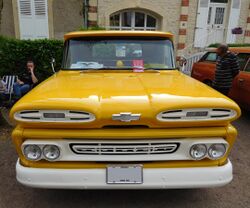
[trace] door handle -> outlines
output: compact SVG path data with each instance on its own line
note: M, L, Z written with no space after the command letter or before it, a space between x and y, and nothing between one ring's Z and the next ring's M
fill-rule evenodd
M238 81L240 86L242 86L244 83L244 79L239 79Z

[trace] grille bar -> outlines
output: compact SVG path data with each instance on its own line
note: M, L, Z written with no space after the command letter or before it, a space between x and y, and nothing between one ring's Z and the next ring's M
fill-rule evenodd
M179 145L179 143L136 143L123 143L125 144L119 143L71 143L70 146L71 150L76 154L87 155L142 155L169 154L173 153L178 149Z

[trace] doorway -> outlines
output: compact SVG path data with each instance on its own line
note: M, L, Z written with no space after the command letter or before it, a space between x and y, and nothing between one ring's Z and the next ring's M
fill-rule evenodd
M206 46L207 45L214 43L218 43L223 42L225 34L225 20L227 12L227 3L228 2L224 1L226 3L221 3L222 1L215 0L213 1L211 0L210 4L209 5L208 15L207 24L207 31L208 33L207 42Z

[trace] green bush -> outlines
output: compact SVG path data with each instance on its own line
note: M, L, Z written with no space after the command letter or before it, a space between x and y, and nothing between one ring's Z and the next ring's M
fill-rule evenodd
M89 28L81 27L80 26L79 31L95 31L102 30L106 30L106 28L102 27L101 27L97 25L98 26L87 27Z
M250 44L246 43L244 44L228 44L229 47L250 47ZM214 43L216 44L211 44L207 47L211 47L216 48L221 44L217 43Z
M35 62L36 66L35 72L40 82L52 75L53 73L50 62L51 62L52 57L56 59L55 67L57 70L61 67L63 48L63 41L59 40L50 40L46 39L42 40L21 40L9 38L4 37L0 36L0 76L7 75L19 75L26 67L26 63L28 59L32 59Z

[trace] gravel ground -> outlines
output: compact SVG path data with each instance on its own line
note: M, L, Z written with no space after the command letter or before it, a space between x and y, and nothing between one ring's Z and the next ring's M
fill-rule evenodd
M250 118L250 113L245 113L234 125L239 129L239 135L230 157L234 166L234 179L232 183L222 188L205 189L169 190L141 190L136 191L126 190L120 191L98 190L94 191L72 190L48 190L27 188L17 183L15 177L15 164L17 157L10 139L11 128L2 124L0 127L0 208L12 208L16 207L20 208L39 207L53 208L58 207L62 208L67 207L131 207L169 207L173 208L178 207L192 207L227 208L231 207L235 208L242 207L246 208L250 206Z

